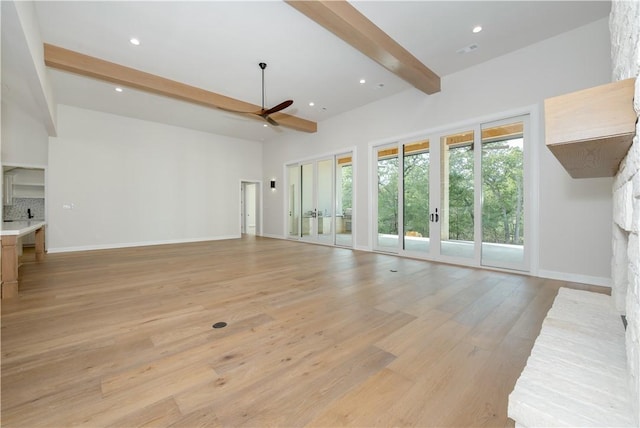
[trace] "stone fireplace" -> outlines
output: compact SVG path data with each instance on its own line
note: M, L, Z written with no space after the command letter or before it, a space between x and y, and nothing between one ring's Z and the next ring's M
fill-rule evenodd
M640 423L640 196L640 125L636 121L636 135L627 155L621 164L614 181L613 192L613 223L612 295L617 310L626 317L627 321L626 340L625 340L630 387L636 420ZM636 113L640 113L640 24L640 1L629 1L613 0L610 21L613 81L636 77L634 107Z

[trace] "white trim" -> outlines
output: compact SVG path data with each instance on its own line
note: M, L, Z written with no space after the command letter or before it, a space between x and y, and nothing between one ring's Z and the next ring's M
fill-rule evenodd
M563 272L544 270L540 269L538 272L538 277L564 281L606 287L612 288L612 279L610 278L585 275Z
M275 239L286 240L290 240L285 236L270 234L263 234L262 237Z
M87 251L113 249L150 246L172 244L193 243L198 242L224 240L231 239L240 239L242 235L225 235L227 236L204 237L200 238L182 239L155 241L148 241L128 243L122 243L98 245L94 245L70 247L65 247L51 248L47 249L47 253L59 253L83 251Z
M368 245L362 247L364 251L372 251L375 246L374 235L374 229L376 229L377 231L377 226L374 228L374 209L377 211L377 193L374 195L374 181L377 188L377 157L374 153L374 148L378 146L372 142L368 143L367 160L367 187L368 195L367 193L368 207L368 229L367 233L368 239ZM374 167L376 168L376 176L373 175ZM377 213L375 217L377 220Z
M530 105L531 110L529 114L529 135L534 147L530 147L527 155L525 152L525 162L528 162L530 193L529 197L530 205L528 209L529 219L524 218L528 225L528 235L526 244L528 248L530 272L534 277L539 275L539 259L540 213L540 150L546 149L546 144L544 144L544 133L542 129L543 124L541 120L542 114L542 104Z
M263 215L264 193L263 182L262 180L258 180L240 179L241 198L244 196L243 187L244 184L256 184L256 190L258 193L258 197L259 207L256 207L257 214L259 218L259 221L255 228L259 227L259 231L256 231L256 236L263 236ZM240 222L239 229L242 234L242 225L243 219L241 218L243 214L242 211L242 207L243 201L240 201Z
M357 190L358 184L357 176L359 167L358 166L358 162L356 162L357 152L357 146L354 146L351 151L352 161L352 217L351 232L352 238L351 243L351 247L340 247L343 248L355 248L357 240L357 222L358 208L357 196L358 194Z
M287 214L289 211L289 188L290 184L289 175L289 164L285 163L283 166L283 173L282 177L283 187L284 191L282 199L283 212L282 221L282 227L283 236L289 239L293 239L289 237L289 217ZM267 234L262 236L268 236Z
M387 137L382 139L370 141L369 144L370 149L376 146L397 143L401 141L421 138L426 135L432 134L447 133L453 129L470 127L480 123L492 122L519 116L530 114L534 111L538 112L541 107L538 103L525 106L483 116L467 119L449 124L441 125L431 128L426 128L422 130L400 135L393 137Z
M324 154L313 155L303 158L296 160L291 160L284 163L285 168L292 165L311 162L337 156L342 154L346 154L355 150L355 146L352 145L353 149L347 148L343 149L339 149L333 150L329 152L325 152Z

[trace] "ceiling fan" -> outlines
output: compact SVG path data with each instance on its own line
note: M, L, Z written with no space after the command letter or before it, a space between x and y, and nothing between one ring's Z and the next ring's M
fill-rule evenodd
M271 114L278 112L292 105L294 100L288 100L284 101L277 105L269 109L265 109L264 103L265 95L264 72L268 64L261 62L258 64L262 71L262 99L261 110L254 112L248 112L248 113L257 115L263 118L270 124L274 126L280 126L275 120L270 117Z

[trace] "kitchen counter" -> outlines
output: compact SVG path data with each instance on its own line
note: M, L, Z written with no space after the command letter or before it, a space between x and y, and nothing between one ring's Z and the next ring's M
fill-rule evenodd
M42 261L44 257L45 228L46 224L44 221L25 220L21 221L3 222L0 232L0 239L2 248L1 259L1 269L2 273L1 294L2 299L14 297L17 297L19 284L18 279L19 262L16 246L19 238L30 233L35 232L35 239L36 261Z
M2 224L2 228L0 231L0 236L4 236L13 235L20 237L35 231L41 227L45 226L45 222L41 220L22 220L18 221L4 221Z

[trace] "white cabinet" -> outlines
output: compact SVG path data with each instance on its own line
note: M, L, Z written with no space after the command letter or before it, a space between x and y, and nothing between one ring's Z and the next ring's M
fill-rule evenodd
M10 205L13 203L8 201L14 198L44 198L45 194L44 175L44 170L38 169L15 168L4 175L5 184L4 189L4 201L5 205Z
M44 198L44 184L24 183L14 183L13 188L13 196L16 198Z
M3 205L13 205L13 185L14 179L13 175L5 174L3 178Z

